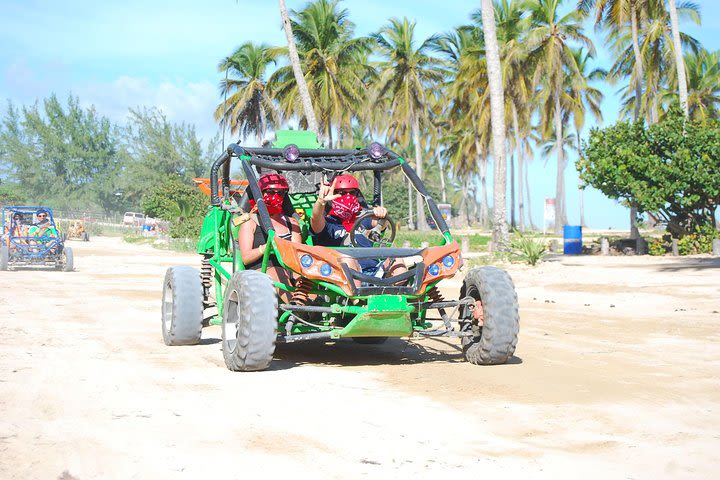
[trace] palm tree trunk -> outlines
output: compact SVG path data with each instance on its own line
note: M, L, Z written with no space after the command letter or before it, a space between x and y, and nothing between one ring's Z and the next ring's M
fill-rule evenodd
M636 4L633 2L630 7L631 11L631 30L634 56L635 58L635 70L636 74L635 91L635 103L634 120L638 121L641 115L642 103L642 93L643 69L642 58L639 43L637 12Z
M676 4L675 0L669 0L668 5L670 16L673 41L678 81L679 97L682 108L686 117L689 115L688 107L688 97L686 75L680 39L679 26Z
M320 134L311 99L302 71L291 25L284 0L279 0L280 12L288 44L288 49L293 71L302 103L306 119L308 124L308 128L316 134L320 139Z
M536 227L533 221L532 213L531 198L529 182L528 174L529 170L529 166L525 169L524 174L525 189L526 193L528 210L528 217L529 225L531 230L536 230Z
M415 228L413 217L412 195L413 189L411 182L409 178L407 178L408 198L408 230L414 230Z
M440 159L438 159L438 167L440 175L441 191L441 198L443 203L447 203L446 182L445 177L445 173Z
M493 4L492 0L481 0L481 6L484 38L486 46L486 57L490 95L492 137L494 166L493 204L493 245L499 249L504 249L508 242L509 238L506 220L506 177L505 150L504 95L503 91L501 67L497 38Z
M521 232L525 232L524 211L523 184L523 160L521 144L519 132L519 125L517 113L517 109L514 102L511 103L512 109L512 117L518 163L518 206L519 228Z
M486 177L487 169L487 157L482 157L478 159L479 167L479 173L481 185L481 196L480 217L480 221L483 228L487 228L489 224L488 197ZM475 144L479 156L480 149L479 143L476 139Z
M412 119L412 126L413 140L415 148L416 172L421 181L423 177L422 158L420 142L419 121L418 117L413 112ZM419 191L416 195L416 224L417 230L430 230L426 220L425 208L425 198Z
M554 230L556 234L562 233L562 225L567 223L565 207L564 188L564 171L565 163L564 159L563 142L562 114L560 100L560 87L556 85L555 92L555 127L556 141L557 163L556 190L555 207L555 221Z
M578 180L579 201L580 219L580 225L585 228L584 207L584 190L582 187L582 181L579 177ZM577 129L576 134L578 146L578 155L582 154L581 153L581 148L580 131Z
M513 154L510 154L509 160L510 176L510 224L513 229L517 228L516 227L515 214L515 177L514 164L515 158Z

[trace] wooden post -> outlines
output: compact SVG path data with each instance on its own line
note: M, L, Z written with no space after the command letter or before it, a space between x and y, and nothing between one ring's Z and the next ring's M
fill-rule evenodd
M720 256L720 239L714 239L712 243L712 255L715 256Z
M604 255L609 255L609 239L606 237L601 237L600 241L601 245L601 254Z
M464 235L461 239L461 253L464 255L468 253L469 253L470 249L469 244L469 237L465 236Z
M676 238L672 238L672 255L675 256L679 256L678 241Z
M639 255L643 255L647 254L647 243L644 239L644 238L640 236L636 240L636 254Z

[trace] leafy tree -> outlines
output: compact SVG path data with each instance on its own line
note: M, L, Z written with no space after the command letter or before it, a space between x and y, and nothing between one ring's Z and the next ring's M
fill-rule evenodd
M164 182L170 176L179 176L187 186L192 186L192 178L207 175L212 158L210 150L203 152L202 143L197 139L194 126L183 124L178 125L169 123L162 112L154 108L145 108L141 110L130 110L130 121L124 132L122 156L124 160L123 184L124 198L134 205L140 205L145 194Z
M699 121L686 121L680 107L673 105L664 120L648 127L640 123L621 122L602 130L594 129L577 167L584 182L598 189L610 198L621 199L636 204L639 211L657 212L672 236L681 237L714 225L714 215L720 200L720 124L717 120Z
M149 193L144 197L142 203L145 214L171 222L169 233L172 238L194 238L199 234L209 199L196 188L184 183L181 177L176 175L169 177L162 183L151 189Z
M26 194L26 201L34 203L52 204L59 207L88 209L98 207L111 211L117 199L111 194L121 168L117 152L118 144L115 127L105 118L98 115L93 107L82 109L78 97L69 97L66 107L54 96L42 101L42 108L38 104L18 110L9 102L0 131L0 164L9 180L17 183Z

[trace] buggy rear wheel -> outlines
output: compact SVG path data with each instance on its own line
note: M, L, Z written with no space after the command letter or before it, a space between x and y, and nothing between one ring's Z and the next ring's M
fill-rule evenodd
M277 335L277 320L278 304L276 291L272 281L268 275L254 270L243 270L234 273L225 291L222 327L222 346L224 359L228 369L235 371L256 371L266 369L272 361Z
M0 247L0 270L5 271L9 269L9 249L7 245L3 245L1 246Z
M517 344L519 328L518 300L511 277L503 270L493 267L481 267L470 270L465 278L461 292L461 298L469 296L481 303L484 315L483 321L474 320L466 326L472 330L473 336L461 338L465 358L471 363L481 365L492 365L506 363L513 355Z
M203 318L202 289L199 272L194 268L187 266L176 266L168 269L165 276L163 292L162 315L162 333L164 343L169 346L186 345L193 345L200 342Z
M72 248L68 247L64 247L62 253L62 260L61 267L63 271L68 272L73 271L74 265L74 258Z

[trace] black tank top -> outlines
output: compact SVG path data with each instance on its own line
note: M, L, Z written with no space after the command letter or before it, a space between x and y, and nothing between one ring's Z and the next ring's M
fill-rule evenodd
M256 222L252 248L257 248L266 242L266 238L260 226ZM282 218L288 230L288 233L277 235L284 240L291 240L292 236L292 225L289 219L285 214ZM246 269L257 269L259 270L262 264L262 256L259 259L246 266ZM268 267L278 265L274 260L274 257L272 254L268 260Z

